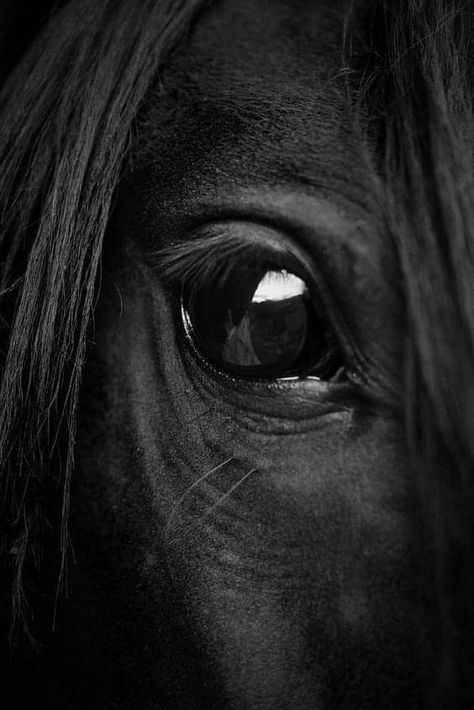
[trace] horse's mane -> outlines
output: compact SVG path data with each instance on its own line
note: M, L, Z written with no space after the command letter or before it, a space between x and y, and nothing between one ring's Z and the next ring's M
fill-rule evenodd
M181 36L202 1L198 0L71 2L52 15L26 53L13 66L0 92L0 203L1 207L0 250L2 265L0 292L1 363L0 456L2 503L0 550L3 561L3 604L14 628L29 633L30 616L25 583L39 566L44 546L58 553L60 582L64 577L68 546L67 526L75 431L75 412L97 286L103 237L137 111L163 60ZM472 21L469 3L459 0L366 0L362 30L368 52L357 59L359 106L367 107L367 144L380 146L373 182L381 186L386 222L399 252L408 327L406 339L407 375L403 384L407 440L418 476L420 496L432 547L444 627L439 631L445 659L455 658L465 688L474 696L469 680L467 639L473 631L474 564L471 560L474 444L474 389L472 385L474 354L474 261L473 254L474 196L472 182ZM446 689L455 685L453 670L446 666Z
M63 575L68 545L67 526L76 408L88 326L92 314L102 243L113 194L130 137L131 123L162 59L181 36L201 0L127 2L87 0L68 4L53 16L4 83L0 97L0 199L2 219L0 246L2 261L1 283L2 379L0 394L0 469L2 473L2 556L13 586L11 617L28 631L28 609L24 583L25 566L39 567L42 545L49 526L59 523L60 537L54 548L60 551L60 579ZM53 495L62 513L44 509L41 503Z
M474 462L474 319L473 30L472 3L447 0L410 0L395 7L390 1L379 3L373 15L373 66L369 76L372 110L381 117L384 164L382 168L388 224L398 250L407 322L404 399L407 442L418 484L419 498L432 556L441 623L437 634L441 661L438 683L439 704L444 708L473 703L474 687L471 668L474 649L474 562L473 558Z

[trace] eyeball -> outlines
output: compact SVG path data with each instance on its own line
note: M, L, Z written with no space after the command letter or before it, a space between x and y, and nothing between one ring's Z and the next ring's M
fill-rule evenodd
M288 269L247 265L236 269L210 284L184 290L182 301L182 316L187 333L201 354L220 370L229 374L251 379L276 379L293 376L304 377L310 376L325 380L340 379L344 369L343 357L335 338L317 308L316 300L304 278Z

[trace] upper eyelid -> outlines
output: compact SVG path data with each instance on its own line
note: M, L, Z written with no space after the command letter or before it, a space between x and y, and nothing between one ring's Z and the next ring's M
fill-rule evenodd
M243 222L231 224L227 221L220 223L214 223L196 231L196 235L190 239L148 254L148 259L159 276L166 282L193 285L203 285L215 278L217 269L236 268L251 259L267 264L279 264L282 268L289 267L304 274L306 279L310 278L311 271L306 256L282 234L275 229Z

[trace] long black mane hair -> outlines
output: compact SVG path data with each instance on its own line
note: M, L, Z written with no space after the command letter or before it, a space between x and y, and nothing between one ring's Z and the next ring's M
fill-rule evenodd
M0 104L0 331L1 385L0 426L2 607L13 637L32 636L31 612L44 549L57 556L57 590L64 580L69 546L67 529L70 483L74 460L75 420L81 376L99 283L102 243L113 200L133 133L133 121L160 67L204 4L203 0L106 0L73 0L68 3L42 3L43 13L24 0L17 15L7 3L12 19L0 37L1 79ZM472 515L474 491L474 251L472 3L459 0L347 1L345 31L340 40L357 82L354 114L368 146L379 146L372 160L375 184L382 198L387 227L397 247L406 320L406 360L400 383L407 440L433 558L440 610L441 698L474 698L474 688L470 676L474 628L474 576ZM365 48L364 56L351 57L351 32L356 23ZM12 32L26 25L19 42L11 43Z

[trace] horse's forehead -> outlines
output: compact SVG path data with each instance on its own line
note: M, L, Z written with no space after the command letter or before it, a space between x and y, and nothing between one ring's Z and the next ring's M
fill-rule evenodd
M239 0L235 2L225 0L214 5L197 23L189 47L195 59L201 58L205 61L207 70L212 69L231 82L244 74L272 85L282 79L293 77L310 79L314 73L322 75L330 68L334 68L334 61L340 58L340 44L345 12L342 3L336 0L330 4L327 0L312 2L308 0L299 1L283 0Z
M226 0L210 7L197 21L187 41L175 55L159 77L158 90L150 93L146 114L147 118L144 145L149 158L159 154L159 170L163 177L168 151L172 174L165 176L172 180L181 175L181 166L191 180L190 168L194 168L202 186L208 171L216 168L237 181L259 185L290 180L331 190L331 181L337 191L345 190L350 183L361 185L361 180L348 180L348 166L360 164L348 124L347 90L342 53L344 22L344 9L341 3L270 0L230 2Z

